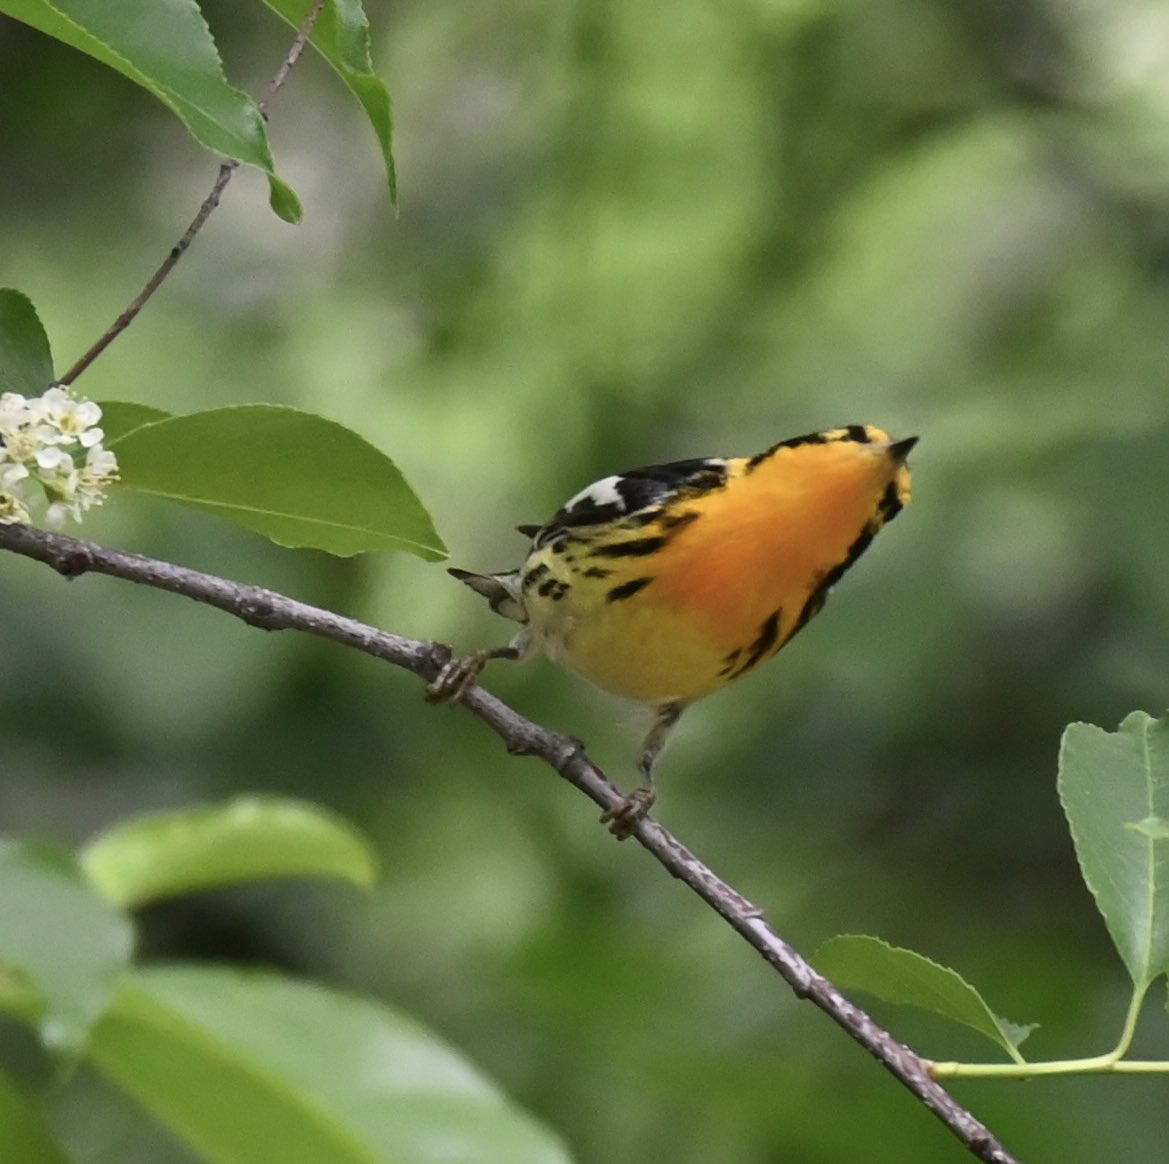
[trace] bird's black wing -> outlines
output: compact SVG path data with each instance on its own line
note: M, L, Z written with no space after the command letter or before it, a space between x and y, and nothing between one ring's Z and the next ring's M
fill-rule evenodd
M702 492L721 487L727 478L727 461L721 458L696 458L634 469L599 479L571 498L535 535L535 545L543 545L564 532L616 522L638 515L654 516L667 501L691 491Z

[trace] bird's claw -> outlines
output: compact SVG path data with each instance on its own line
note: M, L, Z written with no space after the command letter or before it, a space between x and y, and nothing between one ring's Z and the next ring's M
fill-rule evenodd
M656 799L656 793L652 787L639 787L604 812L600 818L601 823L609 825L609 831L619 840L625 840L631 835L638 822L645 817Z
M442 668L437 676L425 689L425 699L430 702L459 702L476 682L490 656L488 652L481 651L464 657L450 659Z

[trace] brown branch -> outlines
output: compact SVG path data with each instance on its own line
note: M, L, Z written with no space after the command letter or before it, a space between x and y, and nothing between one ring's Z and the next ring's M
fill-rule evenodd
M219 204L223 191L240 163L229 158L221 164L215 181L186 230L138 294L99 338L57 382L71 385L133 321L189 248L194 239ZM315 0L280 66L257 103L257 107L266 121L269 106L303 51L326 0Z
M293 629L326 638L404 668L430 682L452 654L446 645L407 639L260 587L242 584L170 563L19 525L0 525L0 547L47 564L69 579L92 571L170 591L216 607L262 630ZM809 999L879 1062L914 1095L980 1160L990 1164L1019 1164L983 1124L956 1102L930 1074L929 1063L897 1040L848 999L771 928L760 910L707 867L656 821L647 818L636 824L633 835L672 875L685 883L777 970L799 998ZM622 793L586 755L577 741L533 723L480 687L472 687L462 699L465 706L495 731L511 753L537 756L605 810L622 802Z

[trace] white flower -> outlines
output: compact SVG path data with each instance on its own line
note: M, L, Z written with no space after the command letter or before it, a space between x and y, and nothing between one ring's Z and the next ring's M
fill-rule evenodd
M20 427L27 419L27 402L25 397L16 393L7 392L0 395L0 437L5 436Z
M38 448L34 455L35 462L40 470L49 473L62 468L67 465L72 469L73 463L73 458L64 448L58 445L49 445Z
M61 386L52 386L40 396L31 398L12 392L0 394L0 523L25 522L31 520L26 495L35 484L47 506L44 519L48 525L61 525L68 519L80 521L84 512L104 501L105 487L118 478L116 455L102 446L104 432L96 423L102 418L98 404L78 398Z
M29 511L20 499L12 494L0 491L0 524L27 523L30 519Z
M13 461L28 462L34 460L37 452L43 443L33 431L22 429L3 436L8 459Z
M94 402L76 399L59 386L48 389L34 404L37 415L53 430L62 437L78 440L87 448L101 441L103 435L100 429L94 427L101 418L101 407Z
M6 491L13 492L17 490L21 481L29 477L30 472L26 464L17 462L0 466L0 485Z
M88 471L94 478L109 481L116 479L118 469L117 460L114 453L99 446L88 448L83 472Z

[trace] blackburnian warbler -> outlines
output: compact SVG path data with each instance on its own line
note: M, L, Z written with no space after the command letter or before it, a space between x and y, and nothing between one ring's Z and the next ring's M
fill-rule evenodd
M517 527L533 541L522 567L507 573L480 574L452 568L449 573L488 599L494 611L524 625L508 645L450 661L427 691L431 699L459 699L491 658L523 660L539 649L609 691L652 706L655 717L638 759L643 784L603 817L618 836L626 835L654 802L653 770L670 730L690 703L747 674L775 653L820 610L834 585L910 498L910 474L905 462L917 437L894 441L877 427L852 425L785 440L750 458L701 458L633 470L600 479L571 498L546 525Z

